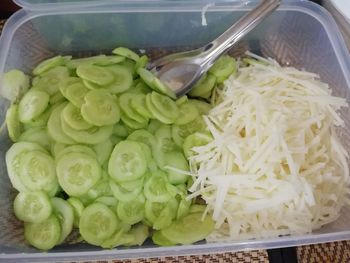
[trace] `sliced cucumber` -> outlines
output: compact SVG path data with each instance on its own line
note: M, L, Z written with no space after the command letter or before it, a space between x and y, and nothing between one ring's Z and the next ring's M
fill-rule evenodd
M54 247L59 241L61 233L59 221L56 216L52 215L49 218L42 222L26 223L24 225L24 236L28 243L37 248L43 250L48 250Z
M74 212L73 208L70 204L70 203L60 198L55 197L51 199L53 210L53 211L56 216L60 222L61 228L61 232L59 241L57 243L59 244L63 242L71 232L73 228L74 216Z
M24 123L30 122L32 120L37 117L42 113L44 112L47 107L49 103L49 95L45 92L37 90L29 90L23 97L19 103L18 108L18 116L20 121Z
M185 216L175 221L168 227L161 230L163 236L171 242L178 244L191 244L201 240L207 237L214 229L214 223L213 219L209 216L204 217L204 220L202 220L202 213L193 213Z
M57 189L58 183L56 175L55 167L55 163L52 157L46 153L39 150L35 151L31 151L24 153L21 159L19 170L20 179L27 189L34 191L45 191L47 194Z
M22 130L21 124L19 120L18 111L18 105L14 104L12 104L8 109L6 113L6 122L9 138L14 142L18 141L19 138L21 134Z
M120 111L118 106L114 97L107 92L102 90L93 90L89 92L84 97L85 101L81 107L81 113L83 117L87 122L97 126L112 125L118 122L120 118Z
M44 221L48 219L52 211L52 207L49 199L47 195L43 192L39 191L33 192L22 192L18 193L14 201L14 212L17 218L25 222L34 223L39 223Z
M39 145L35 143L25 142L18 142L14 144L13 144L7 152L5 157L8 175L13 187L17 190L20 191L26 191L27 189L20 179L20 174L21 160L24 154L31 151L41 151L45 153L46 153L45 149Z
M74 129L77 130L85 130L93 127L93 124L90 123L85 120L81 113L80 109L72 104L73 103L68 103L64 108L61 115L61 119L62 117L66 123Z
M111 155L108 166L108 171L112 179L118 182L130 181L135 180L141 177L145 173L147 168L147 164L142 148L139 143L131 141L122 141L116 145Z
M101 175L101 169L96 159L85 153L69 152L60 158L57 162L57 166L56 168L58 180L60 185L65 192L71 196L80 196L86 194L91 187L100 179Z
M86 64L82 64L84 65L79 65L76 70L77 75L81 78L83 79L91 82L98 85L106 85L110 84L114 81L114 77L112 73L107 69L103 67L92 65Z
M116 216L112 210L105 205L100 203L93 203L85 208L82 213L79 224L80 233L84 239L84 240L93 245L101 245L103 241L104 241L111 237L115 232L119 226L119 222Z

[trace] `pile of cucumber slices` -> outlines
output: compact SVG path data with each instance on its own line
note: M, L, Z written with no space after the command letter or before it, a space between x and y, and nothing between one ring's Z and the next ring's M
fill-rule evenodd
M192 147L209 143L211 136L202 117L212 108L206 101L215 87L229 77L235 71L235 60L224 55L199 82L189 95L176 100L173 95L146 67L148 60L146 55L141 56L126 48L120 47L113 50L113 54L74 59L69 56L57 56L44 61L35 67L30 77L18 70L12 70L5 74L3 86L5 96L12 101L6 115L8 133L13 143L6 155L7 172L11 182L18 193L14 201L14 215L24 223L24 235L28 243L41 250L48 250L66 241L72 231L78 231L85 242L105 248L111 248L122 245L127 246L142 245L149 236L157 245L190 244L203 239L215 228L210 214L203 216L206 206L198 204L198 199L189 200L187 190L192 183L188 159L193 154Z

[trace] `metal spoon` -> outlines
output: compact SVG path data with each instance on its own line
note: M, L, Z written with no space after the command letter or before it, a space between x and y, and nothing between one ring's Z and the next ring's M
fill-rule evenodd
M163 57L151 63L148 67L154 74L174 92L177 97L180 97L190 91L193 86L199 79L213 64L220 56L260 23L263 19L273 12L279 5L281 0L264 0L259 5L241 18L227 30L216 39L210 43L200 48L186 52L176 53Z

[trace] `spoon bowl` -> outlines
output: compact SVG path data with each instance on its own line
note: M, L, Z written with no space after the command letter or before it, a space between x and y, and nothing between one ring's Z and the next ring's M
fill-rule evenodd
M192 89L194 85L200 78L215 62L219 57L260 23L265 18L273 12L279 5L282 0L263 0L260 4L241 18L215 40L200 48L189 51L171 54L156 60L148 66L148 69L152 71L177 97L184 95Z

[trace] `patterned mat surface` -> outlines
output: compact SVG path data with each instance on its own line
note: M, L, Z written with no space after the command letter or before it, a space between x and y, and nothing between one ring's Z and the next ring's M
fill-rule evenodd
M194 255L188 256L168 257L144 259L122 260L96 261L90 261L85 263L173 263L177 262L182 263L198 263L207 262L214 263L218 262L223 263L229 262L236 263L262 263L269 262L268 255L266 250L255 250L251 251L246 251L231 253L223 253L204 255ZM343 241L341 242L335 242L315 245L301 246L297 248L297 252L298 262L303 263L345 263L350 262L350 241ZM6 20L0 20L0 33L5 21Z

